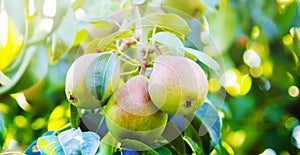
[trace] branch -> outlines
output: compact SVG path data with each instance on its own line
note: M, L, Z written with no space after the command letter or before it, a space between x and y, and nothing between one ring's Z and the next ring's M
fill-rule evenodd
M136 22L135 38L140 41L140 45L138 45L138 57L140 64L141 62L140 73L138 74L143 75L144 75L147 67L149 67L149 64L145 57L146 52L145 43L143 36L142 25L142 19L140 14L138 5L134 5L134 14Z

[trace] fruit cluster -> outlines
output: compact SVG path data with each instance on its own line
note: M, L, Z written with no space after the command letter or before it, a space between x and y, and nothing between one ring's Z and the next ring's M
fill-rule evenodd
M132 78L119 88L119 81L120 77L119 70L115 69L114 73L109 80L109 85L106 90L101 99L89 88L89 82L86 78L86 75L93 76L93 74L87 74L89 66L102 54L95 53L93 54L87 54L80 57L74 61L67 74L66 85L66 94L69 101L79 109L90 109L103 107L106 120L106 124L110 133L118 140L127 139L132 139L141 141L147 143L151 143L159 139L165 128L168 120L168 114L173 115L185 115L194 113L202 104L207 94L208 88L207 78L204 72L198 64L187 58L178 56L160 55L154 61L152 72L149 79L143 75L138 75ZM105 73L100 74L104 75Z

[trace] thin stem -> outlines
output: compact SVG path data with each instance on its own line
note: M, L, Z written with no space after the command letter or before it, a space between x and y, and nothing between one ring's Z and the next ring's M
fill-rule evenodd
M136 69L131 71L120 73L120 76L123 76L132 74L138 72L139 68L138 66Z
M131 62L133 61L129 61L127 60L122 58L118 58L121 60L131 65L132 66L138 67L142 65L141 64L133 63Z
M137 60L132 58L120 50L118 48L118 53L123 56L125 57L131 61L138 64L140 62L138 61Z
M55 131L58 133L62 132L71 128L71 123L69 123L65 125L64 126L57 130Z

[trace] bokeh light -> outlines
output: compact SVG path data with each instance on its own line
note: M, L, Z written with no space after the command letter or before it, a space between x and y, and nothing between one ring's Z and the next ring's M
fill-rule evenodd
M297 86L290 86L288 90L288 94L293 97L297 97L299 94L299 90Z

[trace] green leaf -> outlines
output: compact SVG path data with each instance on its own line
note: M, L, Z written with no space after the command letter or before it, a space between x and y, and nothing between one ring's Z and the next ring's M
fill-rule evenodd
M160 155L172 155L172 153L168 148L164 147L161 147L154 150Z
M116 148L117 141L111 134L109 131L102 139L100 142L100 153L98 154L103 155L108 155L113 153L114 149L115 146Z
M184 143L183 138L180 131L176 126L174 122L171 119L167 124L167 125L162 135L162 137L166 139L169 143L172 148L175 149L176 153L180 155L185 154L186 152L185 144Z
M201 127L200 125L199 132L200 136L202 136L206 134L206 131L208 131L213 143L213 145L216 145L220 143L220 139L221 123L220 118L218 114L218 112L214 106L209 103L205 102L204 102L202 106L195 112L196 117L198 117L202 122Z
M20 62L20 66L16 66L17 70L17 71L10 75L10 80L7 84L1 87L0 88L0 94L9 93L13 93L21 91L26 89L30 87L35 84L43 78L44 78L47 72L48 68L48 61L47 53L43 45L38 45L36 46L30 46L26 48L23 49L24 54L22 54L22 58L19 59L21 63ZM8 77L2 77L5 76L0 74L0 79L6 78Z
M4 0L4 6L8 15L13 21L15 25L16 26L19 33L24 34L25 32L25 26L26 20L25 22L26 16L26 9L28 5L26 0L21 0L16 3L14 1L8 0Z
M220 52L225 52L230 46L234 40L237 22L237 17L236 13L230 6L229 1L219 1L221 2L219 11L214 12L207 17L210 28L211 31L209 32L213 40Z
M65 153L59 141L57 136L53 135L48 135L50 136L45 136L38 138L37 144L38 148L42 155L43 154L47 155L50 154L56 154L65 155Z
M70 118L71 126L74 128L78 128L80 124L80 116L78 112L78 110L74 105L70 104L70 111L71 113Z
M29 21L28 26L28 39L27 43L29 44L33 44L44 41L58 28L68 11L68 9L71 9L71 5L69 0L57 0L56 3L56 10L53 18L45 15L43 10L45 1L35 0L34 2L35 10L36 8L36 13L30 18L33 18ZM55 3L52 1L47 1L50 3Z
M151 148L151 147L147 145L142 142L134 140L128 139L124 140L121 141L121 146L122 148L131 149L138 151L142 151L146 153L144 154L151 155L159 155L158 152L157 152Z
M181 56L185 55L184 54L184 46L180 39L174 34L169 32L158 32L149 39L158 42L167 46L172 51L174 55Z
M5 139L5 124L3 115L1 111L0 112L0 153L2 150L2 146L4 145Z
M83 132L82 135L83 138L83 142L81 146L81 151L83 155L92 155L96 154L98 148L100 143L100 138L96 133L92 132Z
M67 13L64 17L63 20L51 37L51 44L49 52L49 57L51 62L55 62L62 58L67 51L71 48L76 35L76 23L77 23L72 9L70 8L69 8Z
M103 53L91 63L86 73L86 81L89 92L95 96L99 101L103 101L107 100L110 95L112 94L112 90L108 90L110 89L107 87L114 87L112 86L118 84L119 78L119 67L118 58L116 54L112 53ZM114 79L113 75L117 75L116 79ZM113 82L118 82L114 84Z
M115 41L120 40L127 38L132 38L133 36L133 32L130 30L124 30L126 31L122 31L116 32L104 38L101 38L99 42L97 44L97 51L104 51L113 50L117 50L117 48L114 44Z
M194 127L190 124L187 128L184 133L184 139L192 149L194 153L199 154L201 154L203 151L201 138L200 138L198 133Z
M193 56L197 58L200 61L206 65L210 68L215 71L218 71L220 68L219 64L213 59L209 56L202 52L201 51L190 48L185 48L185 56L189 57Z
M154 26L169 30L169 31L174 32L181 34L187 34L191 31L188 25L184 19L179 16L175 14L164 14L154 13L149 15L144 18L144 22L146 22L146 26Z

